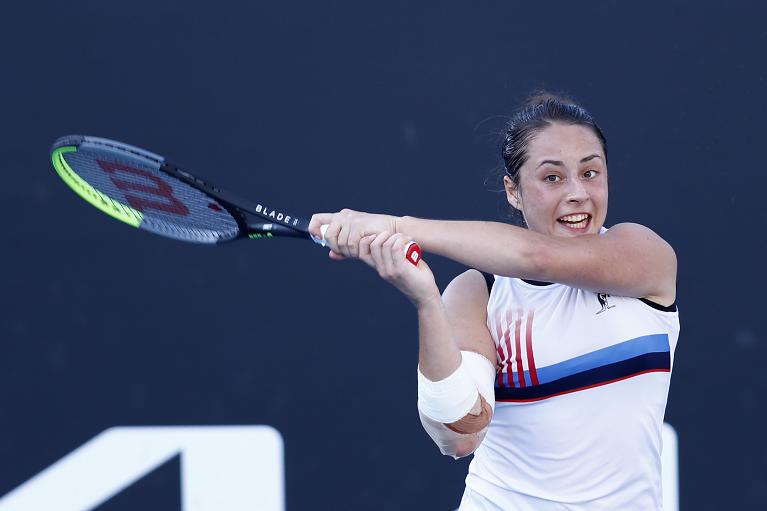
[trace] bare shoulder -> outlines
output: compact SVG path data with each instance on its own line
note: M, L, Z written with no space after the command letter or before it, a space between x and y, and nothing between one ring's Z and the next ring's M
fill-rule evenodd
M675 252L672 246L665 240L651 229L640 224L634 223L621 223L611 227L602 237L606 240L613 241L613 240L628 243L636 250L647 253L651 260L664 263L667 269L673 269L673 276L675 277L677 261Z
M453 279L443 293L443 300L459 349L477 352L483 355L495 365L496 359L494 343L487 327L487 306L489 295L485 278L479 271L471 269L464 272Z
M443 299L453 302L460 302L460 305L481 307L483 310L486 308L489 297L486 281L482 273L474 269L470 269L455 277L449 284L443 294Z
M641 224L627 222L614 225L603 235L606 237L613 237L617 236L624 238L658 244L660 248L668 250L673 253L672 246L651 229Z
M664 305L669 305L675 301L676 289L677 259L673 247L665 240L651 229L643 225L635 223L621 223L611 227L602 237L607 243L616 242L630 249L634 256L641 258L647 265L647 275L654 274L658 280L657 291L642 297Z

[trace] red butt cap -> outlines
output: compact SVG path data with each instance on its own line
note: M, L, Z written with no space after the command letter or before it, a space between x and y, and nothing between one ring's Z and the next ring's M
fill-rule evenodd
M405 250L406 258L409 262L415 266L417 266L422 256L422 252L420 246L415 242L410 242L407 246Z

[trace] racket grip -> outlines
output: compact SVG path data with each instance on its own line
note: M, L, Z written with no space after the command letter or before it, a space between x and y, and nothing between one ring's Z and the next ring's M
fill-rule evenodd
M415 266L417 266L422 256L422 251L419 245L415 242L410 242L405 248L404 252L406 260ZM322 236L320 239L312 237L312 240L324 247L327 245L326 241L324 237L329 225L324 223L320 228Z
M325 234L329 226L329 224L323 224L320 228L321 234L321 238L316 238L316 237L312 235L311 240L323 247L327 247L327 243L325 239Z

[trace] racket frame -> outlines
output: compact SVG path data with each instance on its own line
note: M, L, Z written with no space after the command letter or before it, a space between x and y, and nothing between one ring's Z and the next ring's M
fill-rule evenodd
M125 153L138 158L148 160L159 167L159 172L172 177L200 191L215 200L229 213L236 223L239 231L236 236L218 239L215 243L224 243L242 238L258 239L278 236L309 239L322 246L326 246L325 240L314 238L308 231L309 222L306 218L274 209L262 204L246 200L220 188L213 183L187 172L180 166L155 153L109 139L80 135L71 135L58 138L51 147L51 155L54 166L62 179L80 196L106 213L136 228L141 219L140 215L135 221L128 221L125 214L115 215L106 208L99 206L98 202L104 203L104 198L124 209L129 209L134 213L142 213L113 200L94 188L71 168L61 156L63 148L85 149L92 148L116 154ZM263 221L253 221L252 217L263 219Z

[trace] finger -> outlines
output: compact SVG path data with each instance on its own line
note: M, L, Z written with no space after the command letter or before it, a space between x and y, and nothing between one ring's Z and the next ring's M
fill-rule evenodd
M418 265L414 267L422 272L426 272L431 273L431 270L429 266L424 259L419 259Z
M367 264L375 268L375 263L371 255L371 248L370 246L375 237L376 236L366 236L360 239L359 246L358 257Z
M332 221L328 224L322 224L324 225L328 225L327 228L320 228L321 233L324 237L327 246L332 250L338 254L342 253L338 248L338 238L342 225L340 222Z
M320 227L325 224L330 224L334 213L317 213L312 216L310 220L308 229L311 234L318 239L322 239L322 234L320 230Z
M358 224L355 220L358 214L356 211L346 208L339 213L339 217L343 219L343 226L339 240L339 247L346 256L351 257L358 257L359 249L359 242L364 234L360 232L360 228Z
M342 255L337 253L330 250L328 254L330 259L335 260L342 260L347 259Z
M376 235L373 236L373 240L370 245L370 249L371 257L375 264L375 267L381 276L384 276L384 267L382 249L384 242L389 238L389 234L386 230Z
M352 257L349 248L349 236L350 232L349 227L345 222L341 226L336 240L337 246L337 251L342 254L346 257Z
M359 253L360 243L361 239L365 236L365 233L360 230L358 225L352 224L350 228L349 236L347 240L347 245L349 249L350 254L354 257L359 257Z
M400 235L394 244L392 248L392 256L393 260L396 264L400 264L404 258L406 262L405 256L406 252L406 247L411 243L412 239L408 236L404 235Z
M386 271L389 275L393 275L396 273L397 265L393 256L393 250L398 241L400 241L403 236L400 234L394 234L385 241L382 247L382 258Z

